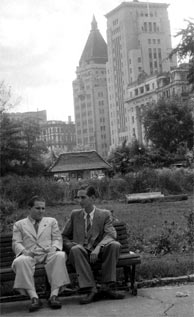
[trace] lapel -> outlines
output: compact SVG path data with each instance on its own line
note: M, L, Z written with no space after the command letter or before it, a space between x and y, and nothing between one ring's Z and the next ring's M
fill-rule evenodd
M43 217L39 224L38 232L37 233L37 237L41 237L40 236L43 232L49 225L49 222L47 218L45 217Z
M96 234L96 232L99 232L99 228L98 223L99 225L99 221L100 215L99 217L98 209L95 207L94 215L91 229L90 230L88 235L88 239L91 239L92 235L94 238Z
M78 227L80 230L80 236L81 234L82 240L85 236L85 223L84 216L84 212L82 209L78 216Z
M92 228L94 231L97 227L98 229L98 225L100 221L99 222L100 216L97 208L95 208L94 216L93 219Z
M37 234L36 233L34 226L28 217L27 216L25 223L24 221L24 226L29 233L33 236L36 237Z

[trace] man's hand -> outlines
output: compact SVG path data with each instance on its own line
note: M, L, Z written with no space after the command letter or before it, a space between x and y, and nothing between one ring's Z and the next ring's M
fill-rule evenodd
M98 246L91 252L90 257L90 261L91 263L95 263L98 259L98 256L100 252L100 248L102 247Z
M57 248L54 246L50 247L49 247L46 249L45 250L47 253L52 252L53 252L53 253L57 251Z
M31 251L29 251L25 249L23 249L22 254L26 256L34 257L34 253Z

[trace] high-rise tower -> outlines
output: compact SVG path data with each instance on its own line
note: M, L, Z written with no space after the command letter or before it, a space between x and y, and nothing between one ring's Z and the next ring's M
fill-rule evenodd
M76 135L76 139L78 148L88 150L96 150L102 157L106 158L108 154L110 143L109 111L108 101L106 68L107 58L107 46L97 27L97 23L94 16L91 25L91 30L86 43L76 71L77 77L73 82L74 108L75 113Z
M107 14L106 13L107 23L107 38L108 52L107 75L110 120L111 141L113 148L128 138L127 133L127 119L126 110L124 102L126 95L128 85L144 76L169 71L172 66L176 66L176 61L167 59L167 57L172 48L171 41L170 26L167 9L168 5L163 3L141 2L136 0L129 2L124 2Z

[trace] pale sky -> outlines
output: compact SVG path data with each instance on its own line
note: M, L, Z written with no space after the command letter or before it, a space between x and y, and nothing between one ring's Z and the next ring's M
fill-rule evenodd
M4 81L7 86L11 86L13 95L17 97L21 97L20 105L13 110L22 112L26 111L47 110L47 120L60 120L67 121L69 115L74 121L74 115L72 81L76 78L76 68L90 32L92 19L94 14L97 21L99 30L106 41L106 20L105 15L119 5L123 1L119 0L0 0L0 81ZM194 18L194 0L170 0L166 1L162 0L151 0L147 2L157 2L170 4L168 11L171 27L172 36L185 26L184 19ZM172 37L173 48L177 43L177 39Z

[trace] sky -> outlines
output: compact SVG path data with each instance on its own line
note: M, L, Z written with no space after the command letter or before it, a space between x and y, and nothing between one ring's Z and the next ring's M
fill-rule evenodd
M7 87L11 87L12 95L15 99L20 99L20 103L11 111L15 112L19 112L43 110L47 110L47 119L68 121L69 115L74 122L74 112L72 83L76 76L76 68L79 64L79 60L90 32L93 15L95 15L100 33L101 33L106 42L106 20L105 15L116 7L121 4L122 0L0 0L0 82L3 80ZM181 29L185 27L184 19L194 18L194 0L148 0L148 2L157 2L169 4L168 12L170 21L173 47L177 44L178 39L173 36Z

